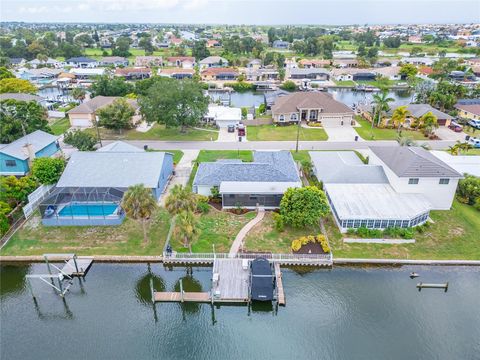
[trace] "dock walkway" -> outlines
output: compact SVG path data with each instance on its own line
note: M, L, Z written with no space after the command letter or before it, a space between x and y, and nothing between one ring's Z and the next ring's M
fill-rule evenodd
M276 282L277 288L277 300L278 304L284 306L286 303L284 290L282 278L282 275L279 262L274 264Z
M214 262L213 271L212 292L215 300L219 300L223 302L248 302L250 297L249 286L250 269L247 262L245 270L243 267L243 263L242 259L237 259L216 259Z

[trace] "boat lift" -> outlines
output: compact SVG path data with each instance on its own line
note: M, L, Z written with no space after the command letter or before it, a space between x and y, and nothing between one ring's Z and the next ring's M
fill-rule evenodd
M93 262L93 257L79 257L75 254L43 254L48 271L48 274L34 274L26 275L27 283L28 287L33 298L36 299L31 283L31 279L38 279L53 288L59 296L63 298L73 284L73 277L85 277L89 270ZM52 263L55 260L64 260L65 265L61 268ZM64 280L69 281L65 287ZM52 268L58 271L53 273Z

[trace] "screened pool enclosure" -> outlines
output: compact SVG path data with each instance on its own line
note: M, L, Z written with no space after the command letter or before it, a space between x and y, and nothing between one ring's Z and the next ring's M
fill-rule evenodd
M120 205L125 189L107 187L109 188L66 187L64 188L56 188L52 194L42 202L39 208L42 219L42 223L46 226L79 226L102 225L118 225L123 222L125 215Z

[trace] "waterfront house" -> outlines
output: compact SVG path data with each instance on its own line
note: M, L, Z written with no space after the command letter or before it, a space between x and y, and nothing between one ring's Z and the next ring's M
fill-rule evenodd
M121 97L101 96L97 96L92 99L84 102L70 110L67 113L72 127L81 127L79 128L93 127L94 121L98 121L97 111L102 108L111 104ZM129 104L135 109L135 114L132 118L132 124L136 124L140 122L141 116L139 113L139 107L137 101L133 99L126 99Z
M73 57L68 59L65 61L65 65L77 68L94 68L98 66L99 65L98 61L87 57Z
M194 57L186 56L178 56L176 57L168 57L167 59L167 63L166 65L168 66L187 69L193 69L196 63L195 64L195 59Z
M9 144L0 144L0 175L5 176L11 175L18 176L23 176L29 173L31 163L35 158L42 157L51 157L58 153L60 149L58 142L58 137L47 133L41 130L37 130L23 137L16 140Z
M262 66L262 61L259 59L253 59L249 61L246 67L251 70L257 70L261 68Z
M238 75L238 73L235 69L231 68L216 67L212 67L206 69L201 72L201 79L204 81L235 81Z
M292 68L289 72L289 78L292 80L302 80L306 79L311 80L326 81L330 79L329 71L325 69L319 68Z
M116 67L123 66L128 66L129 62L127 58L123 57L115 56L107 56L109 57L104 57L100 60L99 65L102 66L112 66Z
M324 68L325 66L329 66L331 65L331 61L329 60L307 59L303 59L299 61L299 63L300 67L305 68Z
M173 154L166 152L148 152L125 143L117 142L93 152L77 152L73 153L52 194L41 203L40 208L43 224L47 226L80 226L103 225L120 225L126 216L120 206L125 191L131 186L141 184L150 189L155 199L160 199L173 173Z
M203 69L215 67L228 67L229 62L228 61L228 60L219 56L210 56L208 57L203 59L199 62L200 68L201 69Z
M459 99L455 105L455 107L458 111L458 116L462 118L479 120L480 118L480 98L476 98L478 99Z
M266 107L266 110L271 110L271 108L275 103L278 97L290 95L292 93L285 90L283 90L279 89L279 90L265 92L264 95L264 103Z
M24 80L27 80L35 84L44 84L49 83L53 81L62 73L62 69L48 68L36 68L32 69L22 68L17 71L16 76Z
M0 101L8 100L23 101L27 102L34 101L39 104L45 107L47 106L46 99L40 96L36 95L29 94L23 93L2 93L4 94L0 94Z
M77 81L78 82L82 82L89 83L93 82L96 78L105 74L105 68L72 68L71 70L70 68L70 73L74 75Z
M409 127L416 120L420 119L424 115L430 112L437 117L437 121L439 126L446 126L448 127L453 119L453 117L445 113L434 108L428 104L410 104L401 106L406 106L406 108L411 114L406 118L405 124L402 126ZM393 105L387 115L391 116L396 108L400 107Z
M458 182L462 175L426 150L421 147L408 147L404 146L400 147L373 146L370 148L372 153L369 159L369 164L381 165L384 169L390 184L396 192L401 193L422 194L430 203L433 210L447 210L451 208L454 198Z
M26 59L22 58L9 58L8 61L9 65L16 68L22 67L26 65L27 61Z
M334 59L332 63L333 66L339 68L354 68L358 67L358 60L354 59Z
M151 70L150 68L142 67L128 67L124 68L119 68L115 69L115 76L122 77L126 79L126 80L130 80L145 79L150 77L151 75Z
M162 66L163 64L163 58L160 56L137 56L135 59L135 67L143 67Z
M173 78L178 80L185 79L191 79L195 73L195 70L191 68L162 68L158 70L158 75Z
M280 124L287 123L295 123L299 121L316 122L320 122L326 125L340 125L344 122L349 125L353 119L354 112L346 105L334 99L331 94L324 92L296 92L285 96L278 97L272 107L272 113L273 121Z
M220 128L226 128L231 125L236 126L241 122L242 118L241 112L241 108L213 105L208 105L208 113L204 116L203 120L208 123L213 124Z
M200 163L193 182L193 192L210 197L212 188L217 188L221 196L223 208L234 208L239 207L253 209L259 206L269 209L278 208L285 191L289 188L302 186L297 167L289 151L253 151L253 162L243 162L239 160L218 160L214 162Z
M46 60L33 59L27 63L31 66L30 67L35 69L39 67L40 66L45 66L50 67L59 68L63 66L63 63L54 59L50 58L46 58L48 59Z

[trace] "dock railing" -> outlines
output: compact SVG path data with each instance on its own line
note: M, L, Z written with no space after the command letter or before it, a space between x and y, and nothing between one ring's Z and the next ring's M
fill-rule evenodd
M240 259L254 259L260 257L265 258L274 263L277 263L285 265L308 265L331 266L333 263L333 257L332 253L324 254L284 254L262 253L237 253L236 255L232 256L227 253L186 253L172 252L171 254L164 252L163 257L165 263L213 263L215 259L237 258Z

